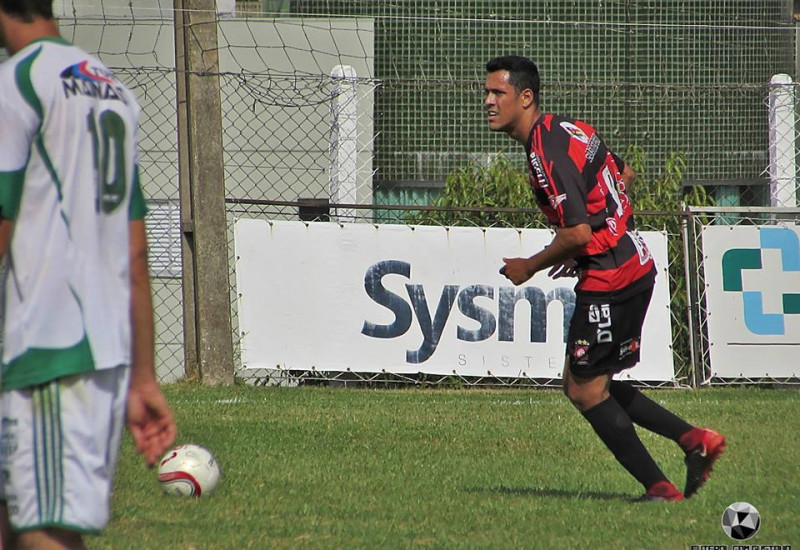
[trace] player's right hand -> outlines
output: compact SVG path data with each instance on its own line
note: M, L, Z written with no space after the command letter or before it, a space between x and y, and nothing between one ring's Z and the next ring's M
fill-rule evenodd
M148 383L133 383L129 389L126 420L138 454L143 456L148 467L153 467L159 458L174 442L176 435L176 424L171 410L157 383L155 381Z
M515 285L519 285L529 280L536 273L529 266L529 259L523 258L502 258L504 265L499 269L499 273L503 275Z

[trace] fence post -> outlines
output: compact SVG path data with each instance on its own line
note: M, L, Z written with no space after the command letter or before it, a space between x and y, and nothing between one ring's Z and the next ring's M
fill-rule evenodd
M230 305L228 247L222 143L221 107L217 45L216 0L174 0L176 57L178 101L179 172L183 261L184 341L187 375L198 377L203 384L233 384L233 352Z
M796 160L795 89L791 76L784 74L777 74L770 79L769 108L769 167L770 189L770 205L774 207L797 207L796 181Z
M692 257L692 251L694 250L692 236L695 231L690 232L688 226L694 223L691 212L685 203L681 203L681 232L683 243L685 278L687 304L686 310L688 325L689 350L690 354L689 361L689 377L690 385L694 388L698 387L702 379L698 375L698 369L695 333L695 302L693 290L698 284L692 284L692 277L697 274Z
M357 204L357 75L355 69L350 66L336 65L330 74L334 84L332 88L329 186L331 202L335 204ZM336 208L333 218L338 221L354 221L355 213L354 209L344 209Z

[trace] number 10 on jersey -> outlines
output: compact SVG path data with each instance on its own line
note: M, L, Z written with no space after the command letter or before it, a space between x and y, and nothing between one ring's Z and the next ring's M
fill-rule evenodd
M126 188L126 172L125 145L126 133L125 122L119 114L109 109L101 111L98 115L93 108L87 116L88 129L92 137L93 153L93 161L96 179L96 210L105 214L110 214L123 202Z

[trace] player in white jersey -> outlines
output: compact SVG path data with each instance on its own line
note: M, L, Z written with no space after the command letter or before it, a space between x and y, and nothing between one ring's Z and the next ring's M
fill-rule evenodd
M137 178L137 124L139 108L132 94L100 61L60 38L52 14L51 0L0 0L0 30L11 58L0 66L0 250L7 258L4 286L4 344L0 382L0 514L4 549L12 542L20 548L84 548L82 534L101 531L108 521L110 493L122 429L126 421L136 447L150 466L173 443L176 431L173 416L158 385L154 370L153 324L144 223L146 209Z

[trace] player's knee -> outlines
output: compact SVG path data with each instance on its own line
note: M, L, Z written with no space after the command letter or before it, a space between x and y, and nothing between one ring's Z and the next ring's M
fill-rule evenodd
M581 383L570 376L564 379L563 390L566 396L573 405L580 411L585 411L597 405L609 397L609 394L600 380L595 379L588 382Z
M574 407L581 411L584 411L592 407L592 399L584 392L577 388L575 384L566 384L564 387L564 393Z

